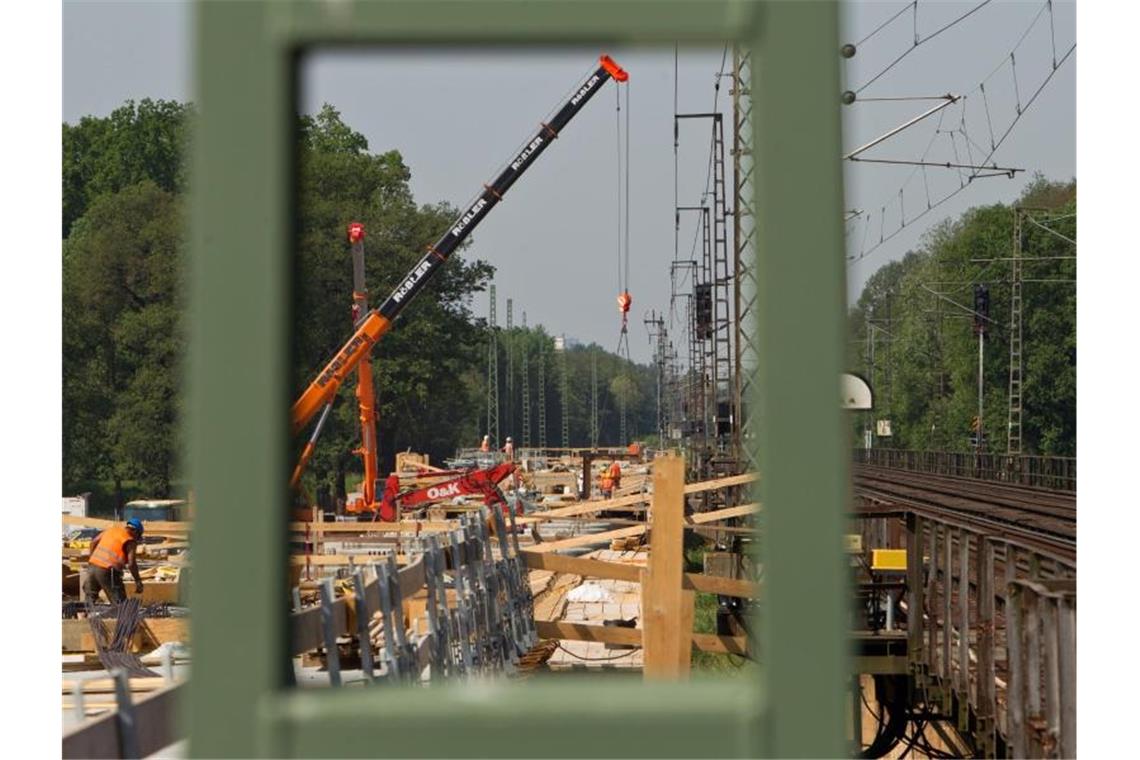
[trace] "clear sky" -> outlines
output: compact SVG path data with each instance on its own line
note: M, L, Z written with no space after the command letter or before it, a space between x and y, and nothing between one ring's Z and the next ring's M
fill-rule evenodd
M471 198L594 62L598 50L558 50L538 52L419 52L395 54L327 51L314 54L303 64L300 108L309 113L331 102L377 151L398 148L412 171L412 190L420 202L448 201L459 207ZM1074 41L1074 4L1055 2L1052 24L1043 2L996 0L926 42L926 37L977 6L977 2L919 2L917 15L902 2L854 2L844 5L843 38L856 43L901 10L901 15L861 45L854 59L841 64L845 88L856 89L913 46L916 32L923 41L844 109L845 151L859 146L933 106L935 101L867 102L864 98L971 93L964 102L967 140L934 131L962 126L962 102L923 121L863 154L867 157L914 160L930 145L927 161L973 163L990 144L989 124L998 137L1051 69L1054 39L1059 58ZM525 310L530 324L613 349L618 341L617 135L613 83L598 95L474 234L471 253L498 266L499 321L505 321L505 298L513 298L516 322ZM916 246L929 226L978 204L1013 200L1036 170L1056 180L1075 176L1075 54L1057 72L994 155L996 163L1028 170L1014 178L982 178L920 219L917 213L962 183L958 170L928 168L925 179L910 166L846 163L847 207L869 214L848 224L849 298L876 268ZM84 115L105 115L128 98L192 99L190 13L187 3L64 2L64 119L72 123ZM669 262L674 258L673 50L607 50L631 73L630 236L631 278L630 346L635 360L647 361L651 350L642 320L651 309L668 314L670 298ZM711 110L722 49L680 50L676 88L680 112ZM681 122L678 186L681 205L697 205L705 188L709 144L707 122ZM681 219L680 256L688 259L693 246L695 214ZM717 109L725 113L726 142L731 143L730 79L724 78ZM901 202L908 225L876 250L867 250L899 227L899 190L910 176ZM1035 17L1038 21L1016 51L1017 92L1008 56ZM987 81L988 123L976 85L998 68ZM472 304L479 314L487 313L485 295Z

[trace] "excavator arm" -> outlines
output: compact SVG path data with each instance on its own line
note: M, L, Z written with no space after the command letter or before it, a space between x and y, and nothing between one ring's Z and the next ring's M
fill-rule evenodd
M297 433L332 399L345 379L383 336L403 310L522 175L558 136L561 131L610 78L620 82L627 81L629 75L608 56L602 55L596 70L586 78L555 114L549 123L542 123L534 136L490 185L485 185L484 189L434 245L429 245L425 254L379 307L368 312L361 320L351 338L326 365L293 405L291 416L293 433Z

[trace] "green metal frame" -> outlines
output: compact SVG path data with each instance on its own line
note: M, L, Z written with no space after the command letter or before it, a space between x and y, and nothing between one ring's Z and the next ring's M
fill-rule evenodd
M193 169L189 459L196 495L192 639L196 658L185 711L193 756L843 756L844 696L849 673L844 640L847 598L841 549L848 466L836 395L842 345L844 290L836 2L565 0L514 2L508 0L215 2L197 4L197 130ZM285 531L289 390L294 98L298 63L304 50L331 44L415 45L658 44L737 42L754 50L754 127L762 360L758 377L765 533L773 539L765 548L766 598L761 631L762 683L741 679L646 687L641 681L565 679L407 689L377 688L313 692L288 689Z

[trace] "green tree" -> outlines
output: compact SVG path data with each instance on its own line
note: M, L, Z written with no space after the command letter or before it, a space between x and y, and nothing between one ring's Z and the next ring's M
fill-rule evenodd
M295 283L294 386L298 395L351 334L352 268L346 237L347 224L354 221L365 224L366 274L371 306L376 307L458 215L448 204L416 205L407 183L411 174L397 151L369 154L367 140L344 123L336 109L326 105L316 117L301 117L297 278ZM372 354L379 421L377 428L382 472L393 465L395 453L411 446L439 460L467 441L477 440L480 380L485 354L484 336L468 305L472 293L484 290L494 270L483 261L466 261L458 251L406 309ZM350 476L362 472L361 460L352 452L359 446L359 424L355 398L355 372L342 389L309 468L309 483L330 496L344 498Z
M63 194L63 237L68 237L75 222L82 217L91 203L100 196L114 193L147 179L166 192L179 192L185 188L185 162L183 156L187 149L192 106L171 101L144 99L140 102L128 101L106 117L84 117L75 125L63 124L62 190Z
M865 373L876 392L876 411L853 422L857 432L872 418L890 417L894 435L878 444L928 450L969 450L971 421L977 413L978 339L973 328L974 284L989 286L990 313L984 349L984 424L991 451L1004 451L1006 442L1010 348L1011 268L1014 228L1014 208L1002 204L974 208L933 228L923 239L921 247L873 274L849 315L848 365ZM1076 202L1076 183L1056 183L1037 177L1014 205L1039 209L1033 218L1046 220L1042 226L1028 221L1023 226L1023 452L1074 456L1076 411L1075 276Z
M99 480L112 480L120 504L128 481L151 496L168 497L177 471L180 365L185 344L180 325L183 285L181 273L182 219L176 197L146 180L95 200L64 245L63 274L63 448L65 492L75 492Z

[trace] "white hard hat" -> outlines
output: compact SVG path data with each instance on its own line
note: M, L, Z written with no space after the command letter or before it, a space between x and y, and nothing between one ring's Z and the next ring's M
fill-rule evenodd
M506 441L511 442L512 440L512 439L509 435L506 439Z

